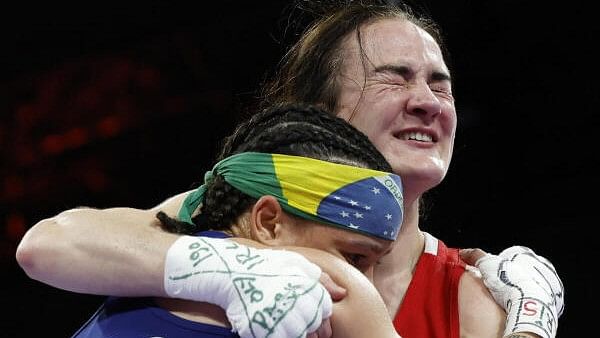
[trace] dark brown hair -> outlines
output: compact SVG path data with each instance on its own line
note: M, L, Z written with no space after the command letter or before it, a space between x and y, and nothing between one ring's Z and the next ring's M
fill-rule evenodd
M294 8L303 13L307 13L314 18L296 42L286 52L272 78L264 83L259 96L261 107L288 102L304 102L322 106L334 114L337 107L338 92L337 79L342 61L342 41L350 34L355 34L362 49L361 27L374 21L387 18L398 18L410 21L430 34L436 41L445 54L441 34L436 24L423 13L419 14L405 3L397 1L374 0L344 1L337 1L297 1ZM367 67L366 55L362 52L363 67Z

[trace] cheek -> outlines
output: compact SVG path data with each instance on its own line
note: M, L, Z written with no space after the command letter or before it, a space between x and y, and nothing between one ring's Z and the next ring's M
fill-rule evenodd
M376 144L379 142L384 143L383 137L387 134L383 132L392 124L393 118L393 114L389 114L383 110L377 109L379 107L373 105L368 109L362 109L358 110L350 122L353 126L363 133L368 136L371 141L377 146L382 146L385 144Z
M332 245L331 237L329 230L324 226L313 226L309 225L301 232L296 235L296 245L301 246L328 251L329 251Z
M451 157L453 151L453 147L455 140L457 124L457 116L454 110L446 115L446 118L442 120L442 127L447 138L448 146L448 153Z
M442 113L440 117L443 128L449 133L451 133L454 135L457 127L458 119L456 110L455 105L451 102L446 102L442 106Z
M373 115L370 121L357 121L357 123L352 123L358 130L365 134L373 145L383 154L387 157L389 151L394 143L390 138L391 133L388 131L388 127L386 125L382 125L381 121L377 115ZM389 122L387 125L390 126Z
M389 141L391 140L390 139L387 134L386 134L381 130L378 131L380 132L375 132L368 134L367 135L372 144L385 156L383 157L387 157L392 148L393 143Z
M286 226L285 230L280 237L281 243L284 245L291 245L307 247L314 247L318 240L318 236L313 236L313 232L310 226L295 224L295 225Z
M359 107L355 115L356 123L352 123L360 130L364 129L370 132L369 136L375 136L387 129L390 129L401 113L404 103L402 95L389 90L382 90L378 93L373 93L376 90L366 91Z

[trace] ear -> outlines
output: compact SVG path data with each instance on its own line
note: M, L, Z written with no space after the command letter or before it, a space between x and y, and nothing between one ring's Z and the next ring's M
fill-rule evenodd
M252 239L271 246L281 244L281 236L283 229L282 221L283 223L287 218L277 199L270 195L264 195L252 206L251 220L250 224Z

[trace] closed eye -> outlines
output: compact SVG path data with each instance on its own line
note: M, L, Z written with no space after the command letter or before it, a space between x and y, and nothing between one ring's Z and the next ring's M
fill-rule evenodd
M346 261L353 266L360 270L362 270L361 268L365 266L365 264L369 264L366 256L361 254L349 253L348 253L343 254L343 255Z

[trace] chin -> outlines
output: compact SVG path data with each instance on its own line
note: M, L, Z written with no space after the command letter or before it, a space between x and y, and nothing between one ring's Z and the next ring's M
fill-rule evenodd
M446 171L445 169L433 164L428 166L418 165L413 165L405 163L399 163L397 164L392 164L393 171L400 176L405 189L409 189L416 192L417 194L421 194L433 188L441 183L445 177Z

